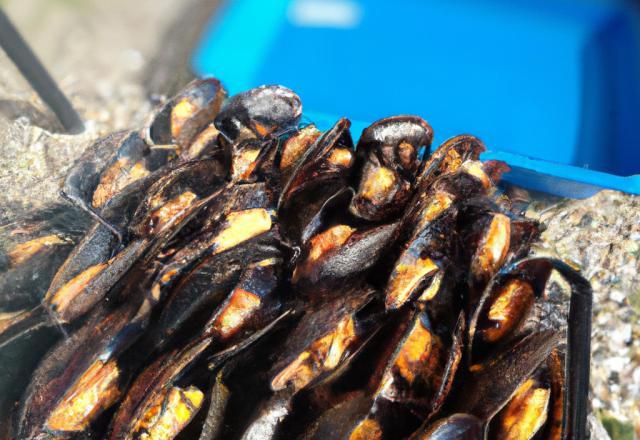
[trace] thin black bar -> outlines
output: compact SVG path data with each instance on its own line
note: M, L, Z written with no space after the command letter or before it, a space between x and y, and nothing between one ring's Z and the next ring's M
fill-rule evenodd
M46 104L53 110L67 132L71 134L78 134L84 132L84 125L80 117L52 78L2 10L0 8L0 45L19 70Z

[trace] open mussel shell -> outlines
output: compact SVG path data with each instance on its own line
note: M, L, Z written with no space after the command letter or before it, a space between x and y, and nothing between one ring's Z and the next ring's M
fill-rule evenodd
M273 195L264 182L251 184L231 185L225 186L217 196L212 197L184 227L166 245L158 259L166 262L168 257L173 255L181 249L196 249L195 243L199 243L205 235L216 230L229 213L259 208L270 209L274 204Z
M166 222L179 212L195 202L205 198L217 190L222 188L227 171L224 164L216 158L206 158L201 160L186 163L178 166L171 170L149 188L145 197L141 200L135 213L129 224L129 230L133 237L145 236L159 229L160 225Z
M176 250L178 243L172 243L170 248L165 252L171 256L166 261L154 285L154 293L158 298L163 297L164 293L176 285L193 266L212 255L219 254L240 244L271 231L274 240L279 241L279 237L273 225L272 211L267 210L270 198L260 197L262 185L258 184L244 186L250 190L246 192L229 191L226 195L222 190L220 195L225 197L218 203L214 203L210 205L203 200L203 214L212 214L215 220L210 223L206 217L196 215L193 220L200 220L204 222L192 234L187 244ZM230 199L234 194L244 194L249 198Z
M453 171L458 168L461 164L468 160L475 161L479 160L479 155L487 149L479 138L469 135L460 135L446 141L435 150L428 159L424 161L418 173L417 182L417 187L421 191L426 188L441 174Z
M282 146L279 157L275 158L278 168L280 169L282 181L287 182L299 163L306 153L318 139L322 133L312 124L282 137Z
M304 243L317 233L322 224L323 211L330 209L332 200L347 204L351 191L347 190L351 166L351 152L353 148L353 142L349 131L350 121L342 117L333 128L319 136L315 142L304 154L289 178L284 184L278 202L278 215L283 225L283 237L291 244L297 246Z
M458 247L457 235L455 233L455 225L458 212L457 206L453 205L446 208L429 218L423 220L425 227L408 242L400 248L401 252L394 265L388 280L385 290L387 308L391 310L401 307L409 301L414 299L424 288L434 275L447 269L452 261L457 261Z
M475 310L470 319L470 354L472 364L482 359L481 353L491 352L493 348L507 345L517 334L517 329L527 315L535 299L543 295L551 271L561 264L568 267L559 261L546 258L527 258L502 269L494 276L482 295Z
M118 250L120 244L117 239L103 223L96 222L72 253L56 275L48 291L50 296L55 294L62 287L85 271L93 267L106 263ZM164 171L158 171L130 185L107 202L101 211L104 218L119 229L124 229L131 220L145 194L154 183L164 175Z
M153 174L163 169L175 155L172 150L150 148L140 140L140 133L136 131L134 138L129 138L118 147L118 152L114 162L100 172L100 181L92 196L92 207L99 211L105 219L108 214L104 212L103 206L113 198L117 197L126 189L141 180L149 179L154 180ZM95 151L96 155L107 154L103 151Z
M16 438L30 439L48 433L63 437L90 430L90 425L106 409L118 401L127 375L117 363L116 357L139 337L143 328L137 324L131 324L131 318L135 315L140 297L145 291L144 273L130 273L129 284L126 279L116 287L124 297L137 297L138 301L116 302L112 304L102 302L92 310L84 324L54 347L47 355L33 374L30 386L26 391L17 414ZM138 284L133 288L134 278ZM87 400L91 395L96 398Z
M301 190L304 186L313 184L312 178L316 178L321 181L326 180L345 179L344 170L350 167L352 158L350 154L345 157L340 150L353 151L353 141L349 129L352 123L346 118L341 118L331 129L321 134L313 144L304 153L300 159L291 176L285 184L278 203L279 208L283 206L291 195ZM314 171L318 174L313 175Z
M224 355L210 358L209 368L212 373L211 378L215 378L214 391L218 385L218 395L222 398L212 398L210 407L204 408L206 417L200 439L228 439L239 438L248 430L251 423L262 411L261 407L268 404L273 393L269 386L268 373L274 364L273 347L283 346L299 318L294 314L287 312L263 330L253 336L234 355L230 360L225 361ZM267 421L265 428L279 419L281 412L275 410ZM261 438L268 438L266 433ZM222 427L218 424L223 421Z
M459 200L487 195L496 189L495 183L491 178L482 162L478 161L467 161L462 163L459 167L452 171L444 173L434 180L429 188L429 192L433 194L442 193L447 193L453 195L454 200Z
M100 209L105 202L128 184L144 176L149 170L144 170L145 172L134 172L134 177L123 182L118 179L123 175L119 172L119 162L125 160L129 163L136 163L142 157L149 153L149 148L141 138L139 132L130 130L124 130L106 136L95 141L83 154L70 170L63 183L60 192L61 196L83 209L95 219L103 224L122 241L121 232L99 213ZM104 176L110 169L114 169L115 182L101 182ZM98 200L94 199L94 194L102 183L107 183Z
M95 141L82 155L67 174L60 191L61 196L74 203L108 228L121 242L123 238L120 229L108 219L108 214L104 212L104 206L113 198L139 181L153 179L154 173L164 167L176 153L169 150L149 148L139 131L126 130L108 135Z
M275 391L280 391L292 385L295 392L319 382L329 375L345 361L352 353L356 351L384 319L375 315L375 311L363 310L375 298L375 292L366 286L361 288L343 289L341 297L335 301L305 312L304 316L293 333L272 371L271 388Z
M103 172L115 163L120 152L124 156L129 156L139 160L148 148L137 131L129 130L124 130L103 137L95 141L83 154L66 177L61 190L62 195L72 200L82 201L88 204L92 204L93 194L99 184Z
M210 398L200 390L208 390L213 376L208 370L215 369L274 331L289 314L284 313L276 317L278 306L259 318L244 316L245 323L235 322L237 328L246 327L243 332L230 339L225 337L224 329L220 332L211 331L207 328L203 329L201 334L183 347L164 354L159 357L139 375L113 418L107 439L132 439L161 436L176 437L183 429L188 428L183 434L198 435L207 418L216 416L216 405L227 404ZM191 390L196 399L183 406L167 404L167 399L174 393L180 393L184 402L184 390ZM219 321L220 314L235 313L234 307L226 304L214 314L214 321ZM197 426L190 426L193 418L198 418ZM228 298L233 302L237 291ZM246 280L254 276L255 272L244 279ZM207 410L211 404L215 407Z
M165 203L159 210L147 216L143 224L153 226L148 230L143 230L143 236L132 241L120 252L111 259L109 255L113 250L117 240L98 224L96 224L94 233L79 245L53 280L52 285L43 303L43 308L50 316L42 313L34 318L33 329L36 325L68 323L72 322L87 312L107 295L115 284L135 265L139 263L141 267L154 267L151 263L157 252L198 210L208 200L205 198L200 202L189 204L175 208L172 201ZM162 211L163 217L156 216L158 211ZM172 186L168 184L160 187L164 189ZM172 206L168 211L163 211L167 206ZM142 259L149 250L150 255ZM88 257L85 262L83 256Z
M481 163L477 161L467 161L454 170L440 175L424 192L416 194L415 204L409 206L401 221L396 235L397 251L389 253L396 258L386 288L388 309L394 309L400 307L417 295L434 274L447 269L458 270L460 276L464 276L463 272L469 272L470 256L462 255L469 252L469 245L462 242L459 232L461 223L466 226L469 215L459 215L460 210L465 210L465 201L471 196L486 196L496 189L493 182L486 173ZM495 271L504 259L504 255L499 255L498 261L493 264ZM505 251L508 247L508 234L502 234ZM503 223L511 222L506 216L502 216ZM494 247L485 247L481 249L492 251Z
M490 196L496 192L496 185L489 176L480 161L468 161L453 170L443 173L433 180L430 186L418 189L411 203L407 205L407 209L403 217L400 237L401 241L409 241L417 236L445 211L454 205L459 204L470 198Z
M456 326L447 333L436 333L426 312L426 305L417 309L403 340L399 343L393 356L387 362L386 368L374 397L374 403L368 415L355 428L354 433L375 426L380 430L382 439L393 439L396 435L405 436L410 435L424 421L429 419L440 408L450 389L462 355L462 341L465 328L465 322L462 313Z
M20 243L16 243L7 254L9 262L7 270L0 271L0 315L36 307L45 296L50 284L59 268L65 261L75 246L75 239L59 235L46 235ZM1 323L4 318L0 318Z
M511 217L506 213L496 212L490 209L477 211L476 207L467 205L462 210L458 223L464 225L460 228L463 243L464 259L462 264L466 266L468 274L469 292L467 300L469 310L473 308L489 282L505 261L508 252L511 246Z
M143 137L149 145L166 145L177 143L180 147L185 149L189 147L199 133L212 122L219 113L223 103L227 96L227 92L218 80L213 77L201 80L195 80L188 84L185 89L160 107L147 123L143 132Z
M490 421L500 409L504 407L513 395L560 343L560 338L558 334L550 329L528 335L508 350L472 367L467 375L457 384L455 396L453 395L444 403L443 413L462 413L471 414L486 422Z
M447 410L455 413L419 430L410 438L415 439L426 439L460 416L472 418L473 423L465 428L454 422L450 427L452 436L457 425L463 432L472 427L474 431L479 429L472 438L487 438L491 440L544 438L556 440L563 438L564 382L564 372L559 350L551 348L559 339L549 331L531 335L523 340L507 353L491 361L474 368L462 384L473 388L474 393L485 387L484 394L478 396L470 393L465 396L466 390L461 390L462 398ZM507 378L492 382L490 374L509 373ZM469 414L459 414L464 411Z
M418 428L423 421L439 407L442 401L440 396L447 393L461 355L461 337L465 327L462 322L455 330L455 337L449 334L442 339L424 326L430 323L423 306L415 310L404 308L391 314L387 313L382 327L335 373L314 387L300 393L291 405L292 414L296 416L297 421L287 420L280 438L287 438L284 433L295 433L293 438L380 439L405 438ZM385 305L380 297L378 307L383 310Z
M247 266L241 280L211 316L204 328L204 333L214 335L226 344L236 343L271 323L280 312L286 294L282 294L287 291L281 287L281 278L283 259L276 257L269 257Z
M562 417L558 420L555 415L562 414L563 404L562 398L558 399L554 395L554 383L550 376L558 371L550 371L549 367L553 368L554 359L552 359L558 350L554 350L544 363L526 380L514 394L509 401L495 416L491 421L487 430L488 438L497 440L516 439L529 440L546 431L548 435L544 438L555 439L560 439L562 425L561 421Z
M565 408L569 408L564 419L563 435L567 438L582 438L586 428L590 359L592 291L590 284L574 269L565 263L549 258L540 258L532 257L514 263L496 274L483 295L471 320L469 340L470 344L469 350L472 364L479 358L479 350L482 345L480 331L483 326L483 321L489 314L497 296L502 293L504 309L509 309L512 302L504 287L508 289L512 286L529 286L520 289L512 298L518 302L523 295L541 295L552 270L558 271L571 287L571 298L568 324L566 365L567 379ZM504 334L505 339L510 335Z
M232 288L240 279L247 267L269 259L282 259L282 254L278 247L277 238L272 234L263 234L221 253L206 257L181 279L171 291L167 293L162 312L153 326L154 345L163 345L185 333L190 334L194 328L198 328L198 322L202 322L202 318L208 319L210 312L222 302Z
M316 403L308 400L315 390L325 388L325 383L330 383L340 370L347 366L360 349L381 327L387 320L378 294L366 286L350 290L344 289L342 298L328 304L305 311L304 317L293 331L270 373L270 386L273 393L253 417L250 425L241 438L284 438L290 430L298 431L305 426L305 420L313 420L313 415L316 410ZM274 418L273 413L280 413L279 417Z
M427 156L433 139L433 130L423 119L413 116L395 116L378 121L365 129L356 147L354 167L355 195L350 204L350 211L357 217L371 221L386 220L403 209L407 201L412 197L415 186L415 176L420 164L419 157L422 150L426 150Z
M52 295L47 295L44 304L53 316L53 321L59 323L71 322L83 315L104 298L129 270L136 265L143 268L154 268L153 261L157 252L197 211L207 200L206 198L201 201L168 213L165 219L155 228L144 236L133 241L114 257L103 263L95 265L85 270L64 285ZM154 213L148 223L152 223Z
M337 225L311 239L308 244L303 250L293 274L292 283L298 291L315 300L332 298L332 294L341 291L340 286L349 286L360 283L365 277L376 265L394 240L397 224L392 224L373 228L353 229L345 225Z
M457 264L460 269L467 273L469 289L466 299L466 307L469 314L473 311L488 284L501 267L508 265L528 254L533 240L537 234L539 225L537 221L521 218L502 207L489 198L484 197L465 200L460 206L460 214L458 218L458 228L462 244L462 257Z
M150 243L146 240L141 240L133 243L107 263L94 266L82 273L64 286L53 295L45 297L44 306L53 317L53 323L70 323L83 315L104 298L111 289L141 257Z

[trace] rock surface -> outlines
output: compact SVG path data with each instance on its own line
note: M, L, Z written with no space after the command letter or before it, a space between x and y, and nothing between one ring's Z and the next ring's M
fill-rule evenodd
M198 35L176 36L175 21L189 6L202 8L203 0L142 0L134 2L122 0L3 0L0 4L62 89L85 122L86 132L80 136L65 136L56 118L41 101L4 53L0 49L0 195L0 224L18 213L56 200L60 182L69 167L93 139L110 132L139 125L152 106L147 93L147 85L152 83L155 91L160 89L155 78L165 68L166 57L155 57L168 45L167 34L172 30L174 39L186 44ZM193 23L179 25L189 35L202 28L202 14L186 15ZM191 79L182 73L178 81L180 87ZM206 1L210 10L218 1ZM181 53L174 42L173 51Z
M591 383L593 408L603 421L635 429L637 438L640 434L640 197L609 190L600 192L587 200L565 200L539 214L531 211L528 215L540 217L546 229L541 238L543 251L556 254L563 260L579 268L590 282L594 292ZM632 438L631 433L620 438Z

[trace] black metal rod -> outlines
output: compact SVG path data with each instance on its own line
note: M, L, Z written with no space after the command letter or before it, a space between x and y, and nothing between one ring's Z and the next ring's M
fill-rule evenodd
M556 264L556 267L570 284L571 288L571 296L568 323L566 371L565 375L567 379L565 398L563 440L582 440L586 438L589 397L591 357L591 338L593 294L591 284L572 268L567 265Z
M84 132L84 125L80 117L52 78L2 10L0 8L0 45L19 70L46 104L53 110L67 132L71 134L78 134Z

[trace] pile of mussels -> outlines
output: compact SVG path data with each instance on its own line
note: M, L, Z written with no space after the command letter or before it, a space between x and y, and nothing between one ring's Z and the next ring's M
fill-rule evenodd
M90 438L115 440L226 439L511 439L585 439L590 352L591 287L574 269L554 259L527 256L540 225L513 212L498 186L505 164L480 161L483 142L468 134L452 138L431 152L432 128L418 116L398 116L380 120L364 130L355 148L345 117L326 133L302 121L302 103L292 91L278 86L260 87L229 98L217 79L197 80L154 112L142 130L113 133L96 141L73 167L62 186L62 195L96 221L77 242L42 228L14 232L23 238L6 251L1 280L23 280L8 296L14 309L0 314L0 345L5 346L41 326L66 333L40 361L13 412L12 439ZM567 334L542 326L538 305L546 301L551 272L561 276L572 292ZM22 296L35 267L47 283L35 305L33 290Z

